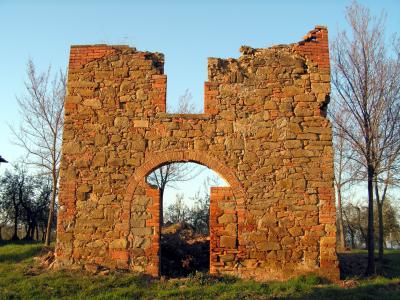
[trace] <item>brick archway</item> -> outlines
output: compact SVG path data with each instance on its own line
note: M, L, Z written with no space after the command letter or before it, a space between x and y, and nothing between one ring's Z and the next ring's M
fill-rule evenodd
M131 246L135 244L132 230L138 231L140 227L133 227L132 223L137 222L132 215L133 207L143 204L143 197L148 197L146 211L151 217L145 221L143 231L149 236L151 236L151 241L146 250L145 255L147 259L146 264L141 271L157 277L160 273L160 239L161 235L160 216L162 209L160 202L159 190L147 184L146 178L152 171L165 164L177 162L195 162L205 166L216 172L228 182L229 187L212 187L210 193L210 273L217 273L218 269L217 265L219 257L225 255L227 251L238 253L238 225L244 222L243 206L245 198L245 193L233 170L223 164L216 158L204 151L186 150L175 151L148 153L145 158L145 162L138 168L130 178L124 199L125 205L122 213L124 225L127 233L126 239ZM128 247L123 257L128 260L129 267L133 269L136 267L143 268L140 266L133 266L132 261L135 251L132 247ZM221 228L227 227L228 223L235 228L234 230L231 229L230 235L226 235L221 234ZM115 253L111 252L111 256L118 259L120 258ZM231 204L229 209L220 206ZM223 221L218 221L221 216ZM232 220L228 222L224 219ZM121 253L120 249L117 253Z
M215 157L209 154L205 151L185 150L179 150L177 151L169 151L155 152L150 154L146 154L144 163L140 167L136 169L133 175L128 180L129 184L126 192L125 201L131 201L135 189L138 184L145 184L145 180L146 176L159 167L167 163L176 162L195 162L200 164L206 166L216 172L227 181L237 197L244 198L244 192L240 182L236 176L234 171L223 164Z

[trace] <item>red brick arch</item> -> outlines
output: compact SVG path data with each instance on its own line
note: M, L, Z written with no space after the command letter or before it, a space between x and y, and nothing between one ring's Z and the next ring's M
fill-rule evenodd
M244 203L245 194L241 185L233 170L223 164L220 160L204 151L186 150L178 151L165 151L148 153L145 158L145 162L135 170L134 174L130 177L124 201L122 216L122 226L127 235L125 239L129 240L131 218L130 214L136 189L139 186L145 187L146 195L153 198L153 204L147 206L147 211L152 214L152 218L146 221L146 227L153 228L152 242L147 254L149 261L145 271L148 275L157 276L160 274L160 239L161 235L160 228L160 215L162 212L162 207L160 207L159 194L159 190L152 188L146 183L146 176L159 167L166 164L176 162L195 162L208 167L216 172L226 180L230 186L222 188L212 188L211 192L210 201L211 214L210 217L210 225L214 224L215 212L217 206L214 202L218 199L225 196L232 196L236 203ZM210 234L211 238L210 253L210 271L215 272L214 260L216 261L215 254L212 254L211 248L216 246L216 233L212 230ZM124 259L130 258L129 250L124 251ZM215 201L211 199L216 197ZM242 214L239 218L242 219Z
M159 167L168 163L177 162L195 162L208 167L216 172L228 182L236 197L239 198L244 198L244 193L243 188L234 171L225 165L220 160L204 151L186 150L179 151L167 151L148 153L145 157L145 162L135 170L134 174L130 178L125 197L125 201L131 201L135 190L138 184L145 184L146 176Z

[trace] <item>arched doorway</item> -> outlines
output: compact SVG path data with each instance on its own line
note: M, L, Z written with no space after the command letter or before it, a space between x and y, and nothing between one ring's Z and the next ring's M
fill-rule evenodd
M220 163L218 159L209 155L205 152L195 151L174 151L170 152L147 154L145 163L132 175L125 199L125 208L124 215L129 216L129 225L127 229L127 236L129 252L129 263L131 269L147 273L156 276L160 275L161 225L162 206L160 202L160 190L146 182L146 177L160 166L176 162L194 162L206 166L222 176L230 185L226 187L212 187L210 194L210 273L216 273L221 266L234 267L230 264L235 260L235 256L238 252L238 225L241 221L244 198L244 194L235 173L227 167Z
M210 193L211 187L229 187L228 183L219 175L207 167L193 162L173 162L159 167L147 176L146 180L149 185L157 186L160 192L160 235L160 272L162 276L171 277L183 277L198 272L209 272L210 262L210 232L209 228L210 218Z

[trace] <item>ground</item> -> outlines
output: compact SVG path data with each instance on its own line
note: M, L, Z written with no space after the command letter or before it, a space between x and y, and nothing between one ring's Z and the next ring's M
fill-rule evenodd
M0 299L171 299L378 299L400 299L400 251L388 251L385 255L385 262L379 269L384 276L366 279L361 279L366 255L365 251L357 251L349 253L340 254L343 281L338 284L327 283L322 279L313 275L298 278L284 282L276 282L260 283L228 277L216 278L203 273L198 273L182 279L157 279L125 273L111 273L107 275L95 275L87 273L68 271L54 271L40 268L38 260L34 257L46 253L41 244L31 243L4 244L0 245Z
M202 272L209 272L210 261L209 257L210 251L210 240L208 234L195 233L191 226L180 223L166 226L162 228L161 243L161 275L174 278L181 277L185 277L197 271Z

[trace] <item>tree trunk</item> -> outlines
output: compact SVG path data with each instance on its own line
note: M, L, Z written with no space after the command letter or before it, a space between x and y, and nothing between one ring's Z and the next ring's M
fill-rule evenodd
M45 240L45 245L48 246L50 245L51 237L51 233L52 223L54 215L55 200L57 191L57 178L55 174L55 172L53 172L52 181L52 187L51 200L49 210L48 222L47 224Z
M338 220L339 242L338 249L340 250L344 250L346 247L344 234L343 217L342 201L341 196L341 190L342 189L338 188L338 207L339 213Z
M365 248L368 249L368 237L365 233L362 227L361 220L361 212L360 208L356 206L355 208L357 211L358 228L359 232L360 231L362 238L363 239L365 244Z
M42 232L42 238L41 239L43 243L45 242L46 230L46 229L43 225L41 226Z
M159 212L160 218L159 216L160 220L160 227L163 227L164 223L163 212L164 211L163 204L164 192L164 188L160 188L159 191L160 189L160 214Z
M381 198L379 194L378 183L377 175L376 177L375 175L375 195L377 207L378 215L378 249L379 255L378 253L379 260L382 264L383 260L384 236L383 211L383 206L385 198L387 186L386 185L383 193Z
M27 212L28 216L28 220L29 220L27 225L25 225L26 230L26 234L24 239L27 240L33 240L34 223L33 223L30 212L28 210Z
M35 228L36 237L36 241L39 241L39 228L37 224Z
M25 225L25 238L24 236L23 240L29 240L30 230L30 225L26 226L28 225Z
M367 238L368 244L367 242L368 256L368 263L366 271L366 275L371 275L375 274L375 270L374 249L375 248L374 241L374 225L373 196L373 184L374 170L373 166L369 163L367 168L368 182L368 233Z
M356 247L355 242L355 238L354 233L351 229L350 233L351 245L352 249L355 249Z
M31 240L34 240L34 237L36 225L34 221L30 224L30 230L29 228L30 232L29 237Z
M379 260L381 262L383 262L383 257L384 239L384 233L383 214L383 203L379 202L378 204L377 202L378 216L378 221L379 225L378 232L379 235L378 240Z
M350 239L351 248L354 249L356 248L355 241L355 236L353 228L349 225L347 226Z
M18 217L19 211L16 207L15 211L14 220L14 233L12 237L12 240L19 240L18 235Z

